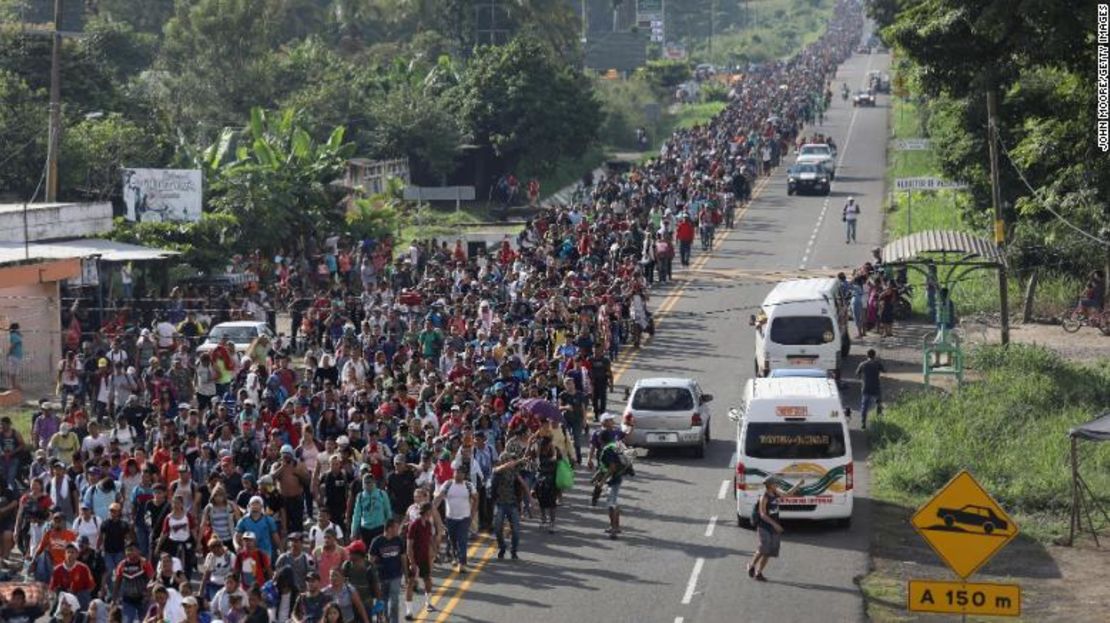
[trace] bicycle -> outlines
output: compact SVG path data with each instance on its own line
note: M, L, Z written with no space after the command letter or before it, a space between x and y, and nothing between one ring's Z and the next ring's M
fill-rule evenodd
M1110 310L1103 311L1091 310L1085 314L1081 309L1077 308L1061 319L1061 325L1065 332L1072 333L1076 333L1082 326L1089 326L1098 329L1104 336L1110 336Z

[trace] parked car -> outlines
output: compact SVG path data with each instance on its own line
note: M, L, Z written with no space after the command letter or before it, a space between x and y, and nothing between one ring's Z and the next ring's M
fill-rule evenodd
M795 164L787 169L788 195L799 194L806 192L828 195L831 189L830 177L823 163L804 162Z
M853 106L860 107L865 106L874 107L876 104L875 96L870 90L859 90L853 97Z
M623 417L624 424L633 425L624 442L630 446L650 448L673 447L691 448L696 458L703 458L710 438L710 411L708 405L714 397L710 394L704 393L697 381L689 378L647 378L636 382L630 391Z
M268 324L264 322L254 321L234 321L217 324L211 328L205 340L197 349L198 354L213 351L221 339L226 336L233 344L238 354L243 354L254 340L262 334L273 340L274 335Z

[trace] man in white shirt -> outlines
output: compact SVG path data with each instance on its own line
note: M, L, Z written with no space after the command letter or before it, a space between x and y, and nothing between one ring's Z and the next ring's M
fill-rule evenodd
M155 327L155 331L157 338L157 344L160 349L168 349L173 347L174 341L174 337L176 333L176 327L171 323L167 317L163 317Z
M477 511L477 491L467 477L470 471L468 468L455 469L453 479L440 485L432 504L438 506L440 500L446 501L446 524L448 540L457 557L458 563L457 572L466 574L467 554L470 528Z
M842 219L845 224L846 241L847 245L856 241L857 220L861 210L858 204L856 204L853 197L849 197L843 209Z

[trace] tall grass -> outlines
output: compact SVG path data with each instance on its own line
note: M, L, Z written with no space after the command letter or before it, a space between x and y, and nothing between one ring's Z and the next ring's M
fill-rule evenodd
M1017 514L1026 531L1044 539L1060 533L1065 527L1071 502L1068 429L1091 419L1110 404L1110 359L1087 365L1067 362L1049 349L1016 344L1004 349L998 346L982 347L972 352L968 364L982 375L982 380L970 382L952 394L923 390L902 396L870 427L873 491L880 499L913 506L922 502L961 469L969 469L1006 510ZM1110 502L1110 444L1087 444L1082 449L1082 473L1092 489L1103 501Z

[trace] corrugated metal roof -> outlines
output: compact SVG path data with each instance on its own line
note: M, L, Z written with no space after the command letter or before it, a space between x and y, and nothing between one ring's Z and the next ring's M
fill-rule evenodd
M147 247L102 239L91 238L48 242L32 242L29 246L30 259L60 259L83 258L98 256L103 260L112 262L152 260L178 255L175 251ZM0 264L19 262L25 260L25 251L23 242L0 242Z
M1002 253L998 246L984 238L963 232L943 230L929 230L915 233L890 242L882 250L883 261L892 263L913 261L923 254L945 253L958 255L962 257L973 256L982 261L993 263L1001 263L1003 259Z

